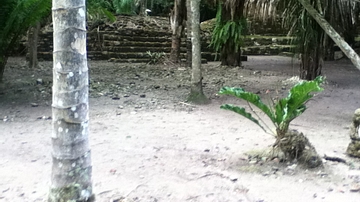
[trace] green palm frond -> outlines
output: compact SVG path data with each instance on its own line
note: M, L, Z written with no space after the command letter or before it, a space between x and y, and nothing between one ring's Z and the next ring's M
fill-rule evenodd
M223 46L226 44L230 45L234 50L236 52L238 51L243 44L244 38L246 34L247 30L247 22L245 18L237 19L232 18L231 20L224 20L222 14L223 10L221 2L218 6L218 9L216 17L216 24L214 29L210 46L214 48L216 52L220 52ZM232 5L231 3L227 6Z
M2 26L2 29L0 29L0 58L4 58L6 54L8 54L9 49L15 45L23 34L28 30L28 28L36 23L45 16L50 14L51 4L51 0L5 0L5 3L1 5L0 12L2 16L0 19L0 26Z
M283 26L293 30L297 25L297 19L302 16L302 13L304 9L300 3L296 0L246 0L245 7L245 12L255 18L260 20L265 21L269 19L274 19L280 15L280 16L283 21ZM328 21L332 24L338 32L342 33L354 27L359 22L360 5L359 1L353 0L309 0L310 3L317 9L319 13L323 14Z
M245 3L245 12L247 15L251 15L257 19L261 19L262 21L266 21L270 19L274 20L276 16L277 12L276 6L278 1L268 0L247 0Z
M105 17L111 21L112 22L116 21L116 18L113 13L115 12L115 10L112 4L112 1L106 0L88 0L86 1L87 13L87 18L90 20L94 21L101 20Z
M275 117L270 107L263 103L259 95L249 92L246 91L242 88L227 87L223 87L219 92L219 94L226 95L231 95L244 100L252 104L262 110L270 119L274 124L276 122Z
M118 14L135 14L135 7L137 3L138 5L138 0L113 0L113 4L115 9L115 12Z
M291 122L293 120L302 114L306 109L306 103L314 96L313 93L322 91L324 89L320 86L324 82L324 78L320 76L312 81L302 81L297 84L290 89L288 96L281 99L275 102L273 106L269 106L263 103L260 97L254 93L248 92L241 88L224 87L220 90L219 94L226 95L231 95L246 101L259 109L269 118L276 128L277 135L281 136L286 133ZM230 104L224 104L220 108L232 111L245 117L253 122L265 130L264 126L260 122L266 125L264 121L260 119L256 112L253 109L252 111L259 119L254 118L252 114L246 111L244 107L235 106Z

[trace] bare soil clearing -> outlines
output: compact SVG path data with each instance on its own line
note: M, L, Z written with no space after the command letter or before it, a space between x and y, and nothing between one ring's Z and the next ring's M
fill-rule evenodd
M119 64L102 61L90 61L91 85L90 111L91 127L90 134L92 149L94 190L98 201L142 201L146 202L165 201L233 202L238 201L291 202L317 201L336 202L342 201L351 202L360 201L360 160L347 157L344 153L350 141L348 134L350 122L354 111L360 107L360 73L347 59L326 63L323 72L327 79L325 90L317 95L308 105L309 109L290 126L304 133L316 148L319 154L343 158L348 164L326 161L323 168L305 170L294 164L279 163L275 160L267 161L256 155L262 150L274 143L274 138L244 118L228 111L220 110L219 106L224 103L247 104L230 97L220 97L216 94L222 86L238 86L250 91L259 93L266 101L273 97L286 95L291 84L285 85L284 81L296 75L298 67L297 61L290 58L277 56L257 56L244 63L244 69L219 67L217 62L204 65L204 89L207 96L211 98L212 104L204 106L195 106L184 102L189 91L189 72L184 67L156 66L149 66L142 64ZM40 62L40 69L32 70L26 69L24 58L11 58L5 71L5 83L0 86L0 201L19 202L45 201L50 182L51 158L51 96L52 62Z

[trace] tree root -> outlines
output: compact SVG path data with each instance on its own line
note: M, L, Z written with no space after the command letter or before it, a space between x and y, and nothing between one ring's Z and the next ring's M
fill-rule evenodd
M302 133L295 130L289 130L281 140L278 140L276 146L278 146L283 153L284 153L286 158L288 161L292 161L297 160L299 163L307 168L315 168L322 165L322 159L317 153L315 149L311 144L307 138Z
M324 155L324 158L325 160L337 162L347 164L346 160L339 157L332 157Z

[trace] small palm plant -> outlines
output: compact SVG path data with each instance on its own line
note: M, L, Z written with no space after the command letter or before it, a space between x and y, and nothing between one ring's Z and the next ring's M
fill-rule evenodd
M147 63L150 64L163 64L166 57L166 54L163 52L155 52L147 51L146 54L150 59L151 60Z
M289 128L291 121L298 117L307 109L305 104L313 97L313 92L319 92L323 90L320 85L325 79L320 76L312 81L302 81L291 88L288 96L277 101L271 107L263 103L258 95L250 92L247 92L242 88L223 87L219 93L225 95L231 95L244 100L260 109L269 118L276 128L276 134L275 132L276 141L273 147L279 147L288 159L292 160L296 159L302 161L309 167L316 167L321 165L321 160L314 148L303 134L296 131L290 131ZM224 104L220 108L232 111L245 117L259 126L266 132L265 126L268 128L262 119L258 116L254 110L251 111L256 114L258 118L256 118L246 111L244 107L235 106L230 104Z

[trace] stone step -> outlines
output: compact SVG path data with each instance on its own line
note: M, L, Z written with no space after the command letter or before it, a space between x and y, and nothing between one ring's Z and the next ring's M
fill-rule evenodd
M293 45L273 45L271 46L254 46L246 47L242 48L242 50L244 55L277 55L282 52L291 52L292 49L296 47Z
M139 58L137 59L121 59L111 58L107 61L111 62L120 63L149 63L150 61L150 59ZM202 59L201 62L202 64L206 64L207 62L207 60L206 59ZM184 63L186 62L186 59L181 59L181 62Z
M51 51L51 53L49 52L42 52L40 51L36 54L38 54L38 60L41 61L52 61L53 59L53 55Z
M279 45L290 45L292 40L294 39L294 37L290 37L268 36L260 36L254 35L252 36L246 36L244 39L244 45L249 46L254 45L254 43L256 43L262 45L272 45L270 44ZM171 42L171 36L146 37L142 36L126 36L115 34L105 34L101 36L104 41L108 40L111 41L125 41L144 42ZM202 39L203 43L209 44L211 40L208 40ZM182 38L182 42L184 42L185 44L186 38Z
M146 44L152 46L158 46L162 45L167 46L171 46L171 40L170 38L162 37L154 37L150 38L144 37L139 37L115 36L111 37L109 36L103 38L102 43L105 45L116 45L139 46L144 46L141 44ZM272 37L265 37L263 38L245 38L244 42L244 46L254 46L261 45L259 46L270 45L291 45L291 40L294 38L288 37L280 37L276 38ZM206 41L203 41L202 44L204 46L209 46L210 42ZM186 44L186 40L182 38L182 45L185 46ZM92 43L90 39L92 38L88 37L88 43Z
M207 60L209 62L216 61L220 61L220 54L216 53L208 52L202 52L202 58ZM248 60L248 56L246 55L241 55L241 61L246 61Z
M144 52L144 53L148 51L153 52L170 52L171 50L171 46L160 46L156 47L148 46L107 46L99 47L101 46L96 46L96 44L88 44L87 49L88 52L93 51L100 51L98 50L107 51L114 51L127 53L128 52ZM38 47L38 51L41 52L52 52L53 46L51 45L48 47L46 47L42 46ZM186 47L184 46L183 45L180 49L181 52L186 52ZM214 51L210 49L209 51Z
M119 41L103 40L101 44L104 46L138 46L149 47L147 46L156 47L170 47L172 43L171 43L170 39L169 41L126 41L128 40ZM203 46L209 46L209 44L204 42L200 44ZM181 44L182 46L186 46L186 42L182 40ZM88 44L96 44L95 42L93 43L90 41L88 41Z
M121 46L122 47L126 46L135 47L171 47L171 41L167 41L161 42L155 41L151 42L145 41L144 42L140 41L113 41L105 40L102 42L102 46L107 47Z
M246 36L244 42L244 46L269 45L291 45L292 40L294 40L294 37L278 36L266 36L252 35L248 35L250 36Z
M170 53L171 49L171 47L139 47L141 46L135 47L124 46L122 47L102 47L101 50L103 51L121 53L135 53L140 52L145 53L149 51L153 53L157 52L162 53L162 52L166 53ZM89 47L86 49L90 52L99 50L99 48L95 47ZM186 52L186 48L185 47L181 47L180 51L182 52Z
M281 52L291 52L291 49L296 47L293 45L273 45L269 46L252 46L244 47L242 48L244 56L245 55L275 55ZM147 51L154 52L163 52L167 53L171 51L171 47L131 47L122 46L124 47L105 47L101 48L104 51L112 52L125 53L143 52L145 55ZM40 52L46 52L52 50L52 46L47 47L49 48L39 47L38 50ZM202 51L205 52L215 52L210 48L206 47L202 47ZM88 47L88 52L96 51L100 48L92 47ZM181 52L186 52L186 48L184 46L181 48Z
M107 60L110 62L123 63L146 63L150 62L150 59L148 58L138 58L134 59L136 58L127 59L111 58Z
M146 59L151 57L146 53L147 49L153 53L158 52L162 53L163 51L167 56L170 51L170 47L164 52L164 48L152 47L145 49L137 48L139 49L132 49L132 47L118 47L115 50L113 47L108 49L102 49L105 51L92 51L89 47L88 52L88 58L92 60L107 60L111 58L130 59L142 59L140 58ZM287 46L259 46L245 47L241 50L243 50L243 55L277 55L283 52L291 52L291 49L295 47L287 44ZM204 51L201 57L209 61L214 61L219 59L218 54L211 51ZM39 50L38 57L44 60L52 60L52 52L42 51ZM186 50L187 49L183 48L182 49L181 57L185 58ZM246 58L242 58L243 61L246 61ZM150 49L152 48L158 48L156 49Z
M149 62L150 60L150 56L141 52L128 54L128 53L123 54L115 53L109 53L105 54L104 52L96 51L91 51L93 52L88 52L87 56L89 60L109 60L118 62L122 61L141 62ZM38 52L38 54L42 60L50 61L53 59L52 54L53 53L45 52ZM180 56L181 60L186 58L186 53L181 53ZM169 57L169 53L165 54L166 57ZM207 61L204 57L203 60Z
M146 43L150 44L152 43L159 44L163 43L166 44L171 43L171 36L158 36L154 37L140 36L127 36L116 34L117 33L111 34L108 33L104 34L97 34L91 33L93 34L88 34L88 44L95 43L93 39L99 39L103 43L107 45L117 45L121 42L131 44L137 44ZM290 45L292 40L295 38L291 37L287 37L265 36L259 36L253 35L255 36L246 36L244 40L244 46L267 45ZM41 34L40 37L41 41L46 41L46 44L52 43L53 40L52 35L45 35ZM203 40L203 44L209 45L210 40ZM182 38L182 43L186 45L186 38Z
M137 37L135 36L150 37L171 37L171 32L165 31L158 31L154 30L148 31L150 30L134 29L122 29L120 30L114 30L96 31L92 31L88 32L88 35L100 35L100 36L104 35L108 35L108 33L113 33L118 36L130 36Z
M137 36L139 35L127 36L115 34L102 34L104 35L95 36L93 37L98 37L103 40L106 41L125 41L144 42L171 42L171 36L162 35L155 37ZM92 36L90 35L88 35L88 39L92 38Z
M163 42L144 42L126 41L110 41L106 40L101 43L88 43L88 46L91 46L100 47L100 44L103 48L108 47L157 47L170 48L172 44L171 41ZM202 49L206 49L210 48L212 50L207 43L201 43L202 47ZM181 46L184 48L186 48L186 43L182 41Z

